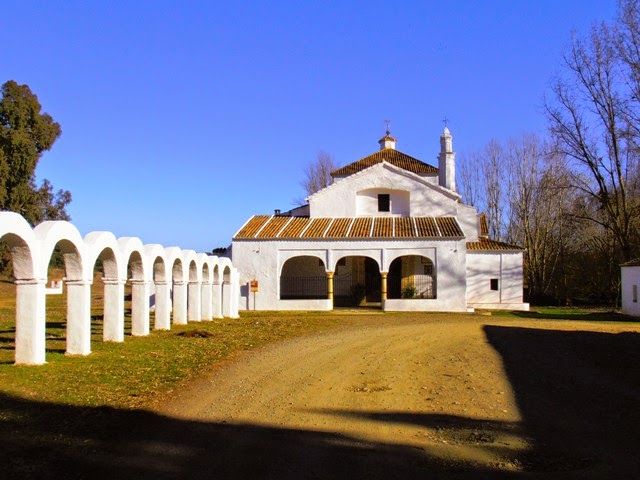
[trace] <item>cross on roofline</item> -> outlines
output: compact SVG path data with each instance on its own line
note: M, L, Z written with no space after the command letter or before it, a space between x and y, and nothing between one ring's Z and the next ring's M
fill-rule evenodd
M445 116L443 120L442 120L445 127L445 128L448 127L449 120L445 114Z
M391 121L389 120L385 120L384 122L386 126L386 135L390 135L390 129Z

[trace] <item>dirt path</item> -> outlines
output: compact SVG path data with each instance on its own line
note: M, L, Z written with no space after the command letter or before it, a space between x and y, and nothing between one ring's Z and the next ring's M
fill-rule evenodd
M374 478L406 478L429 473L428 478L491 478L538 474L545 478L595 478L615 472L622 475L640 470L636 456L629 451L629 441L639 444L640 375L636 366L622 376L619 368L629 362L640 363L639 326L557 322L483 322L479 316L461 320L397 321L366 321L356 327L284 342L251 352L195 383L157 411L176 419L201 422L223 428L209 454L219 456L214 463L219 472L238 477L299 478L361 477ZM617 333L629 329L634 333Z

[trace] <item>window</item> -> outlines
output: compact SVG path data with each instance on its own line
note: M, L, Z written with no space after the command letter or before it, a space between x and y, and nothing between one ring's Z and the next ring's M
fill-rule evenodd
M390 195L388 194L378 194L378 211L381 212L390 212Z
M498 291L499 289L499 280L497 279L490 279L490 289L493 291Z
M632 288L632 302L634 303L638 303L638 285L633 285Z

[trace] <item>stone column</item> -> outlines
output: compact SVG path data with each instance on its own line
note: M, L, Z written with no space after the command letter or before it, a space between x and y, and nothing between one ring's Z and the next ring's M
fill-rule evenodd
M333 309L334 303L334 273L335 272L331 271L330 272L326 272L327 274L327 286L328 298L330 301L330 308Z
M149 309L150 287L150 283L144 280L132 280L132 314L131 318L132 324L132 336L144 336L148 335L150 330L149 323Z
M182 281L175 281L173 284L173 321L174 325L179 324L187 324L187 283Z
M230 291L230 318L239 318L239 305L240 287L239 280L240 282L239 274L238 270L234 267L231 272Z
M187 320L196 322L201 321L201 282L189 282L188 285L187 313Z
M208 321L212 320L212 283L202 283L201 296L201 314L202 320Z
M124 293L126 280L112 279L103 279L104 285L103 333L103 341L124 342Z
M380 272L381 276L381 307L384 311L387 298L387 280L388 272Z
M154 324L154 329L159 330L170 330L170 291L168 282L164 281L155 281L155 301Z
M231 297L230 292L231 290L229 281L223 281L221 285L221 293L222 309L222 313L223 317L227 317L227 318L231 316L231 312L230 299Z
M223 318L222 311L222 297L221 282L214 282L212 285L212 317L216 319Z
M15 346L15 364L37 365L45 364L46 310L46 279L16 280L16 323Z
M67 342L66 353L74 355L86 355L91 354L91 281L85 280L65 281L67 290L67 323L66 328Z

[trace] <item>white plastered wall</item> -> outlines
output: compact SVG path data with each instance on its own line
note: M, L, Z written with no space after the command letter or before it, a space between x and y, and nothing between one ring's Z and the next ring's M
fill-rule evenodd
M640 317L640 266L622 266L621 271L622 307L623 314ZM634 284L636 289L636 301L634 302L633 290Z
M430 241L388 241L384 242L356 241L237 241L233 243L233 263L240 272L241 295L240 300L240 309L257 310L330 310L332 306L330 300L279 300L279 281L282 267L288 259L300 256L313 256L322 260L327 267L327 271L335 271L337 262L344 257L365 256L376 260L382 272L388 272L389 266L395 258L408 255L416 255L428 257L434 262L437 280L437 299L386 300L385 310L408 311L466 311L465 292L465 274L466 270L464 241L452 240ZM259 292L250 293L248 284L252 280L258 280Z
M523 257L522 252L467 252L467 304L473 308L528 310L530 305L523 302ZM498 290L491 290L491 279L498 279Z
M458 214L457 205L460 195L429 182L417 175L384 162L382 162L337 182L309 197L311 217L353 217L365 214L358 211L358 192L378 190L382 193L392 185L395 192L407 192L409 199L409 211L404 215L417 216L454 216ZM367 215L377 215L377 198L374 211ZM397 201L406 203L406 199L402 200L398 196ZM367 207L368 213L374 207ZM402 210L406 212L406 205Z

